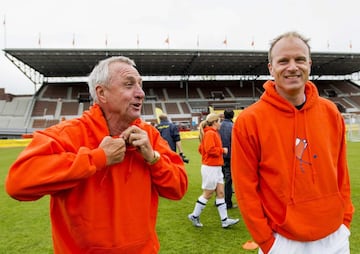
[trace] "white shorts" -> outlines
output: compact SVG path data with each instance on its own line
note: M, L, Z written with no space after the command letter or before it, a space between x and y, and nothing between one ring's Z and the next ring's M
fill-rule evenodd
M202 185L202 189L205 190L215 190L217 185L218 184L224 184L224 179L221 166L213 166L201 165Z
M324 238L318 240L306 242L301 242L288 239L276 233L274 234L275 238L275 242L268 253L271 254L295 254L299 253L314 254L326 253L327 254L350 254L350 250L349 241L350 231L345 225L341 225L338 230ZM258 254L264 254L259 247L259 249Z

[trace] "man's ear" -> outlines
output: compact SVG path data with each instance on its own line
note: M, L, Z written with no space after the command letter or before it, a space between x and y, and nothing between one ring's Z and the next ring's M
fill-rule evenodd
M268 63L268 69L271 76L273 76L272 73L272 67L271 63Z
M95 89L97 97L99 102L104 102L102 103L106 102L105 90L103 86L101 85L97 85Z

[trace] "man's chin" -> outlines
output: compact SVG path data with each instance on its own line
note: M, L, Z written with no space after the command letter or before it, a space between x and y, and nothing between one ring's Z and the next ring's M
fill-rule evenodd
M141 117L141 112L139 111L140 112L134 111L136 112L132 112L130 117L131 117L132 120L135 120Z
M284 85L289 89L297 89L302 88L305 84L307 82L301 79L292 80L286 79Z

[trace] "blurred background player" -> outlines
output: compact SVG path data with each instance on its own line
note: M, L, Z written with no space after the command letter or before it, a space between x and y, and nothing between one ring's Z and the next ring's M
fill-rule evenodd
M236 208L237 206L233 204L232 199L233 191L232 184L231 167L230 162L231 164L231 139L233 124L234 111L230 109L226 109L223 114L224 118L221 124L219 132L221 137L223 147L225 147L228 149L228 153L224 154L223 153L224 163L222 169L223 175L224 173L225 185L224 189L225 191L225 200L227 207L227 209Z
M221 225L223 228L227 228L239 222L239 219L234 219L228 218L227 208L224 197L224 177L222 171L222 166L224 162L222 155L228 153L228 148L222 146L221 138L218 131L220 127L221 123L220 115L215 113L210 113L200 124L200 144L198 150L202 158L201 170L202 182L202 188L203 192L196 202L192 213L188 215L188 218L195 227L202 227L203 225L200 221L200 214L205 207L208 201L212 196L215 191L216 195L216 199L215 201L221 221Z
M164 113L163 113L159 115L160 123L156 126L159 131L161 135L168 143L170 147L175 153L177 150L185 163L189 163L189 161L184 154L183 151L182 147L180 134L177 126L173 123L169 121L168 116Z

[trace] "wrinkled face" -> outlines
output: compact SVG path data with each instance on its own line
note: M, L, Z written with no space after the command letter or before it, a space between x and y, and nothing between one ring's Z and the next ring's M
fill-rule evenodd
M143 100L145 96L142 86L142 79L136 68L126 63L115 62L110 64L109 69L109 73L111 78L109 84L105 85L98 85L96 89L98 95L99 101L102 105L103 110L109 115L114 115L129 123L140 117Z
M271 52L272 60L268 65L269 72L274 78L276 84L276 88L280 95L287 96L293 96L304 92L304 88L305 84L308 80L310 74L311 62L309 50L306 44L300 38L292 37L284 37L275 44Z

